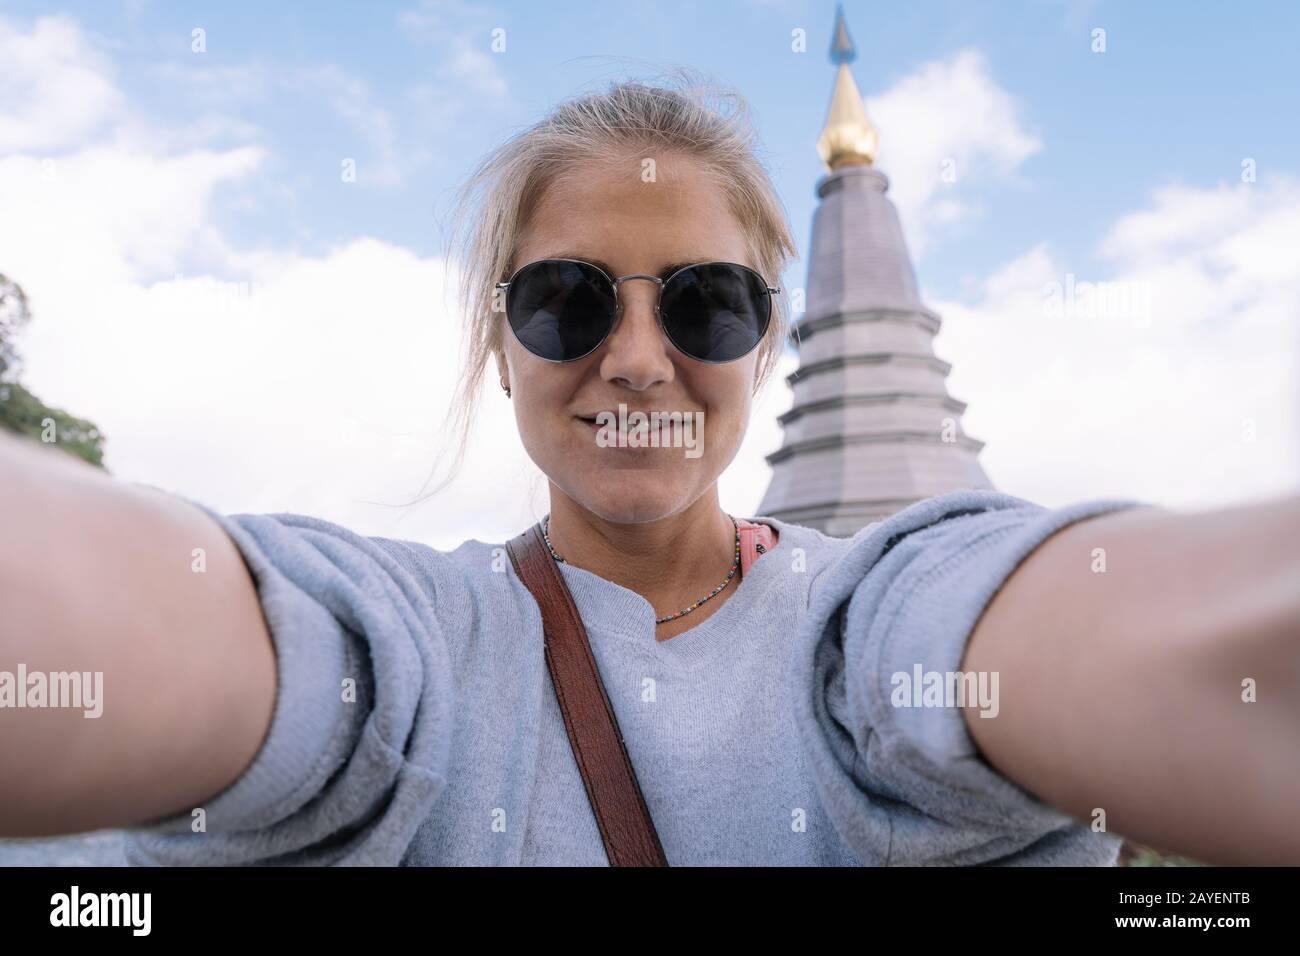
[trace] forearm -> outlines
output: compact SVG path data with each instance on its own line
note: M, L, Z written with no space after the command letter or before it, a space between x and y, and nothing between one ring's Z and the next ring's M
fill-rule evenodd
M212 520L186 502L147 488L116 481L64 454L7 436L0 437L0 528L0 671L8 672L12 697L0 711L0 835L32 835L135 823L191 806L219 791L246 767L266 732L275 695L274 658L253 586L233 544ZM43 703L36 688L49 674L81 674L83 707L62 706L50 683ZM17 686L20 670L28 676L27 686ZM195 565L195 549L201 549L203 565Z
M1108 831L1214 862L1300 862L1300 512L1300 498L1289 499L1189 516L1148 508L1110 515L1068 527L1033 553L990 604L971 639L963 669L1000 672L1002 709L994 720L966 711L966 723L986 759L1039 797L1091 822L1097 808L1105 811Z

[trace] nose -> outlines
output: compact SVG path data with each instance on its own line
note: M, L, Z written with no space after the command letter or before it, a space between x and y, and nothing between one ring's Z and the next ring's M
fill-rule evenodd
M655 281L640 281L634 279L620 282L618 296L620 313L615 326L606 342L599 372L607 380L637 391L643 391L658 383L673 380L674 368L670 353L672 347L661 329L656 312L660 287Z

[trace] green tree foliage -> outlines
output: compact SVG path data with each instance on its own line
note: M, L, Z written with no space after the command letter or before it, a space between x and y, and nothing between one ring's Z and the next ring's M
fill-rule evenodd
M74 416L63 410L48 406L18 381L22 363L16 345L17 334L32 320L26 295L18 284L0 273L0 427L46 442L53 443L98 467L103 467L103 435L94 423Z
M0 382L16 376L20 363L15 344L17 335L23 326L30 322L30 311L26 295L17 284L0 273Z

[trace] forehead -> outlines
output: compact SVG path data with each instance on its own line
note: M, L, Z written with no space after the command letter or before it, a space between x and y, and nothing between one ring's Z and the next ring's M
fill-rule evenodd
M746 238L721 189L695 160L673 156L634 156L599 164L585 164L570 170L547 188L522 229L515 266L535 259L565 254L583 254L609 262L617 271L655 271L668 262L722 260L751 265Z

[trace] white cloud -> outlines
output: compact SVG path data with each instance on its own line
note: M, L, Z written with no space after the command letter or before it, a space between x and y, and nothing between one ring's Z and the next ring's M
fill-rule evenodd
M890 196L899 209L913 254L919 258L932 244L937 233L978 215L978 207L968 196L968 186L990 178L1013 178L1020 164L1043 148L1038 136L1024 126L1016 99L998 84L981 52L967 48L944 60L927 62L880 93L865 96L865 107L881 138L877 166L891 178ZM945 181L945 170L955 172L955 181Z
M120 114L124 100L113 83L109 64L87 43L74 20L61 16L49 16L38 19L30 33L25 33L0 16L0 90L4 90L4 103L0 115L0 153L36 150L53 150L76 143Z
M0 258L9 274L28 287L37 309L56 305L66 295L75 295L78 288L129 281L143 275L175 272L185 260L197 258L228 266L230 253L223 240L208 224L212 195L220 185L239 180L258 168L264 154L255 146L223 151L198 150L162 156L135 146L97 144L56 159L41 160L25 156L0 157L0 203L9 222L22 225L0 233Z
M970 433L989 442L982 459L991 478L1003 490L1052 505L1107 495L1131 496L1171 506L1208 507L1295 490L1300 473L1300 328L1296 305L1300 298L1300 183L1281 180L1265 184L1200 189L1181 187L1157 190L1149 207L1121 217L1097 247L1106 268L1073 268L1043 244L1012 261L982 283L976 296L966 301L933 302L945 320L935 349L955 364L949 390L971 403L964 422ZM1047 307L1073 283L1073 309L1051 314Z

